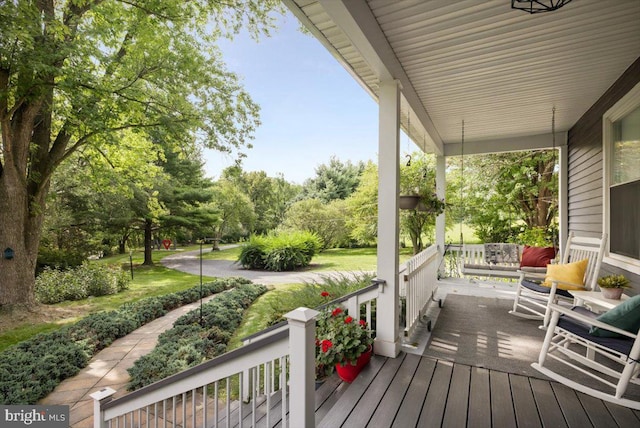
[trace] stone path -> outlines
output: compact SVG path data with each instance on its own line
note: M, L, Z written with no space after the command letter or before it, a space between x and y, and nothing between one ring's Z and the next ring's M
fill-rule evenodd
M56 387L54 391L37 404L56 405L68 405L70 409L70 427L75 428L88 428L93 427L93 399L88 395L108 386L117 391L113 397L117 398L127 393L126 387L129 379L127 369L133 366L135 361L153 350L161 333L172 327L175 320L184 314L199 307L199 301L174 310L117 340L94 356L86 367L75 376L65 380ZM216 295L205 297L204 302L211 300Z

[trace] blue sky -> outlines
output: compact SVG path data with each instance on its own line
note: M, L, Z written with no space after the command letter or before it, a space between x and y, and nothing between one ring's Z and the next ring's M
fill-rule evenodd
M227 68L239 75L245 88L260 107L262 124L256 131L252 149L247 149L243 165L245 171L263 170L271 177L281 172L288 181L301 183L307 178L313 177L317 166L328 161L333 154L342 161L377 160L377 104L315 38L300 32L297 19L288 12L280 21L271 38L262 37L257 43L245 34L238 35L233 41L224 41L220 45ZM234 156L210 150L204 153L206 174L213 178L218 178L222 169L234 163Z

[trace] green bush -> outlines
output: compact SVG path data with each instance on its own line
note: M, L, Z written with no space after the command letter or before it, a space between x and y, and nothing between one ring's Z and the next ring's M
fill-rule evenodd
M299 307L316 308L321 305L355 291L370 285L374 276L373 274L363 273L355 276L339 275L325 276L321 280L305 284L301 287L279 291L278 298L271 301L269 310L270 318L267 322L268 325L273 325L285 320L283 315ZM329 293L327 297L322 296L323 292Z
M118 293L128 288L129 280L127 274L118 269L103 265L85 263L80 266L68 270L62 271L49 268L45 268L36 279L35 290L36 299L41 303L52 304L70 300L72 301L84 299L90 296L100 296Z
M81 253L73 250L54 249L45 247L40 247L38 254L36 272L42 272L45 268L54 269L67 269L79 266L86 260L85 256Z
M33 404L48 394L63 380L76 374L81 368L85 367L92 356L118 338L163 315L169 310L175 309L177 302L181 304L191 303L200 299L200 285L185 291L124 304L117 310L92 314L72 325L68 325L52 332L39 334L0 353L0 404ZM203 296L221 292L238 285L246 288L247 280L238 278L226 278L202 285ZM227 343L225 333L215 330L206 335L196 346L210 354L212 349L218 349L221 342ZM162 361L160 365L171 366L172 362ZM247 296L243 293L238 295L240 301ZM179 346L188 346L183 343Z
M158 344L152 352L137 360L129 370L130 377L129 390L135 390L226 352L226 348L232 332L236 330L241 323L244 310L250 306L254 300L266 291L266 286L251 284L243 284L225 293L221 294L203 306L182 316L175 321L173 328L161 334L158 339Z
M243 246L238 261L244 267L250 269L265 269L271 271L289 271L309 265L313 257L322 247L322 243L318 236L310 232L302 232L296 231L257 237L252 237L249 243Z

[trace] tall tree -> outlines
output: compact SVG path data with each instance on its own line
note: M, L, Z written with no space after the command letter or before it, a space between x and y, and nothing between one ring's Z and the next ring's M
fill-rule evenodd
M210 147L224 150L245 145L256 125L258 108L238 84L236 76L226 71L214 42L222 36L235 34L244 23L254 35L269 28L269 13L278 3L274 0L241 0L230 3L207 0L124 1L108 0L65 1L45 0L33 1L19 0L0 3L0 122L2 146L0 155L0 244L14 249L15 255L12 260L0 259L3 281L0 290L0 305L32 303L35 265L41 235L46 199L54 171L79 148L89 144L99 148L108 141L117 140L119 131L130 130L142 134L153 128L161 128L175 136L176 141L188 134Z
M342 162L333 155L328 164L322 164L317 167L315 171L316 177L308 179L304 182L302 191L298 199L318 199L326 203L338 199L346 199L355 191L359 184L360 180L360 176L364 169L364 163L360 162L354 165L351 161Z

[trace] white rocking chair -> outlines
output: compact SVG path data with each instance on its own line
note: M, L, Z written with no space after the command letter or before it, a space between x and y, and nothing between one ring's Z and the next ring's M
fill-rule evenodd
M573 298L569 291L560 288L559 284L570 285L588 291L595 290L598 274L605 250L607 235L603 233L602 238L577 237L571 232L568 238L561 264L565 264L582 260L589 259L582 285L570 284L555 280L550 280L551 288L539 284L545 279L545 274L529 272L524 267L520 271L520 276L512 309L509 313L516 316L529 319L542 319L544 329L549 324L550 316L549 303L557 303L561 300L572 302Z
M594 314L584 307L567 308L554 304L549 304L552 315L537 363L530 365L550 378L576 390L600 399L631 408L640 410L639 392L634 391L633 397L624 396L630 383L639 384L638 375L640 368L640 330L633 333L596 320ZM590 332L591 326L621 335L615 338L594 336ZM584 381L589 378L595 379L599 388L585 385ZM635 296L634 310L640 309L640 296ZM552 369L548 366L551 361L557 361L564 364L555 364Z

